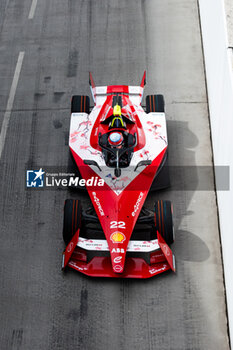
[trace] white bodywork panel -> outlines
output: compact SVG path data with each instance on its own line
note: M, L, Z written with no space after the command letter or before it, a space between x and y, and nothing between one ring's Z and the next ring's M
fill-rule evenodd
M137 241L135 240L129 241L127 249L128 252L151 252L161 248L160 247L156 238L155 240L147 241ZM96 239L86 239L80 236L78 241L77 246L84 249L89 250L109 251L109 249L108 244L106 240Z
M143 94L143 88L140 86L129 86L128 89L130 97L131 102L136 105L139 106L140 106L142 100ZM98 86L100 87L95 87L94 90L91 88L92 95L96 105L101 104L101 106L104 102L106 98L107 90L107 86Z
M121 177L116 178L114 174L114 168L110 168L106 166L105 161L100 151L99 151L90 146L90 137L93 126L103 104L106 98L106 95L101 95L101 91L98 91L96 98L98 102L89 115L85 113L73 113L71 116L69 146L81 159L95 160L101 168L102 172L95 166L91 166L94 172L100 176L118 196L137 175L145 169L145 166L139 167L135 173L134 169L139 162L143 160L149 160L153 161L167 146L167 135L165 115L164 113L152 113L146 114L141 106L134 105L137 114L142 124L146 140L144 148L134 152L130 164L129 168L121 168ZM130 94L130 100L133 100ZM104 94L104 87L102 87Z

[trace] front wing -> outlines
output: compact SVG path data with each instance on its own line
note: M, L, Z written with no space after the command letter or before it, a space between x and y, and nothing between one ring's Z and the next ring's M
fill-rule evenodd
M150 263L148 264L144 259L137 257L126 257L125 267L123 273L117 273L113 271L110 257L102 256L96 256L89 262L87 262L87 250L106 251L108 250L106 243L103 241L101 242L97 240L86 240L80 237L79 236L80 230L78 229L77 231L63 253L62 269L68 266L89 276L96 277L132 278L149 278L153 276L169 270L175 271L175 259L170 248L159 233L157 231L157 240L144 242L135 241L137 242L130 241L128 251L135 251L146 252L150 254Z

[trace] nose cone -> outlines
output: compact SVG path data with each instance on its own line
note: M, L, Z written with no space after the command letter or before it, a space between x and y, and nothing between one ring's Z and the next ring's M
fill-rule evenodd
M124 269L125 260L126 252L126 246L125 244L126 238L125 234L119 231L116 231L111 234L110 238L112 245L110 252L111 254L111 259L113 271L116 273L122 273Z
M125 257L126 254L122 248L116 248L115 247L116 251L118 250L119 252L112 252L111 255L111 259L113 271L116 273L122 273L124 271ZM123 252L120 251L122 250Z

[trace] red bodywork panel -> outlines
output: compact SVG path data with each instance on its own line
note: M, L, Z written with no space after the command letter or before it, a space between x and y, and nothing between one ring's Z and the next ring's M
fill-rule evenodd
M122 108L122 115L126 115L130 113L132 119L130 119L136 123L128 125L126 131L133 135L136 133L137 137L138 143L133 152L137 151L145 146L145 135L143 130L142 125L133 105L130 100L128 95L120 95L122 98L123 107L124 106L127 106L127 110L125 107ZM102 107L100 112L96 120L92 130L90 141L91 146L95 149L101 151L101 149L98 143L98 137L99 133L104 134L109 131L107 124L100 124L113 114L112 100L115 95L109 95L106 100Z

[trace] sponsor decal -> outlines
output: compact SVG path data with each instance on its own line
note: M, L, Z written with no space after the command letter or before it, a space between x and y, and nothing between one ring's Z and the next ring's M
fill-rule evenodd
M84 249L91 250L97 250L108 251L109 249L108 245L106 240L84 239L86 238L80 237L79 238L78 243L77 245L82 248Z
M121 262L123 257L122 256L118 256L114 258L113 261L115 263L120 263Z
M151 252L160 248L157 240L147 241L134 241L132 240L131 242L130 240L127 249L127 251L138 251L147 252Z
M113 268L114 271L118 273L122 272L123 271L123 267L119 265L115 265Z
M98 208L99 212L101 216L105 216L104 212L101 205L100 201L96 194L96 192L92 192L93 198Z
M149 270L149 273L152 274L156 273L161 272L167 269L167 265L162 266L164 267L158 269L154 268Z
M123 253L124 254L125 253L125 249L123 248L113 248L111 252L112 253Z
M125 226L125 222L123 221L111 221L110 224L110 228L114 229L121 228L119 229L123 229L127 228Z
M89 270L86 268L88 267L82 267L78 266L75 262L71 261L69 262L69 266L72 266L77 269L81 271Z
M71 252L72 248L73 250L74 243L72 242L70 242L67 248L67 251L68 253Z
M164 257L164 256L163 252L162 254L156 254L156 253L155 251L154 258L159 258Z
M43 187L44 185L44 172L41 167L39 170L27 170L26 175L27 179L26 186L29 187L35 187L33 188Z
M143 191L142 193L141 191L135 205L134 206L134 211L130 214L134 217L139 209L140 203L144 195Z
M164 253L167 257L168 256L170 255L170 251L168 247L166 247L168 246L164 244L163 247Z
M113 233L112 233L110 237L110 239L111 239L113 243L122 243L124 242L126 238L124 234L121 232L117 231Z

